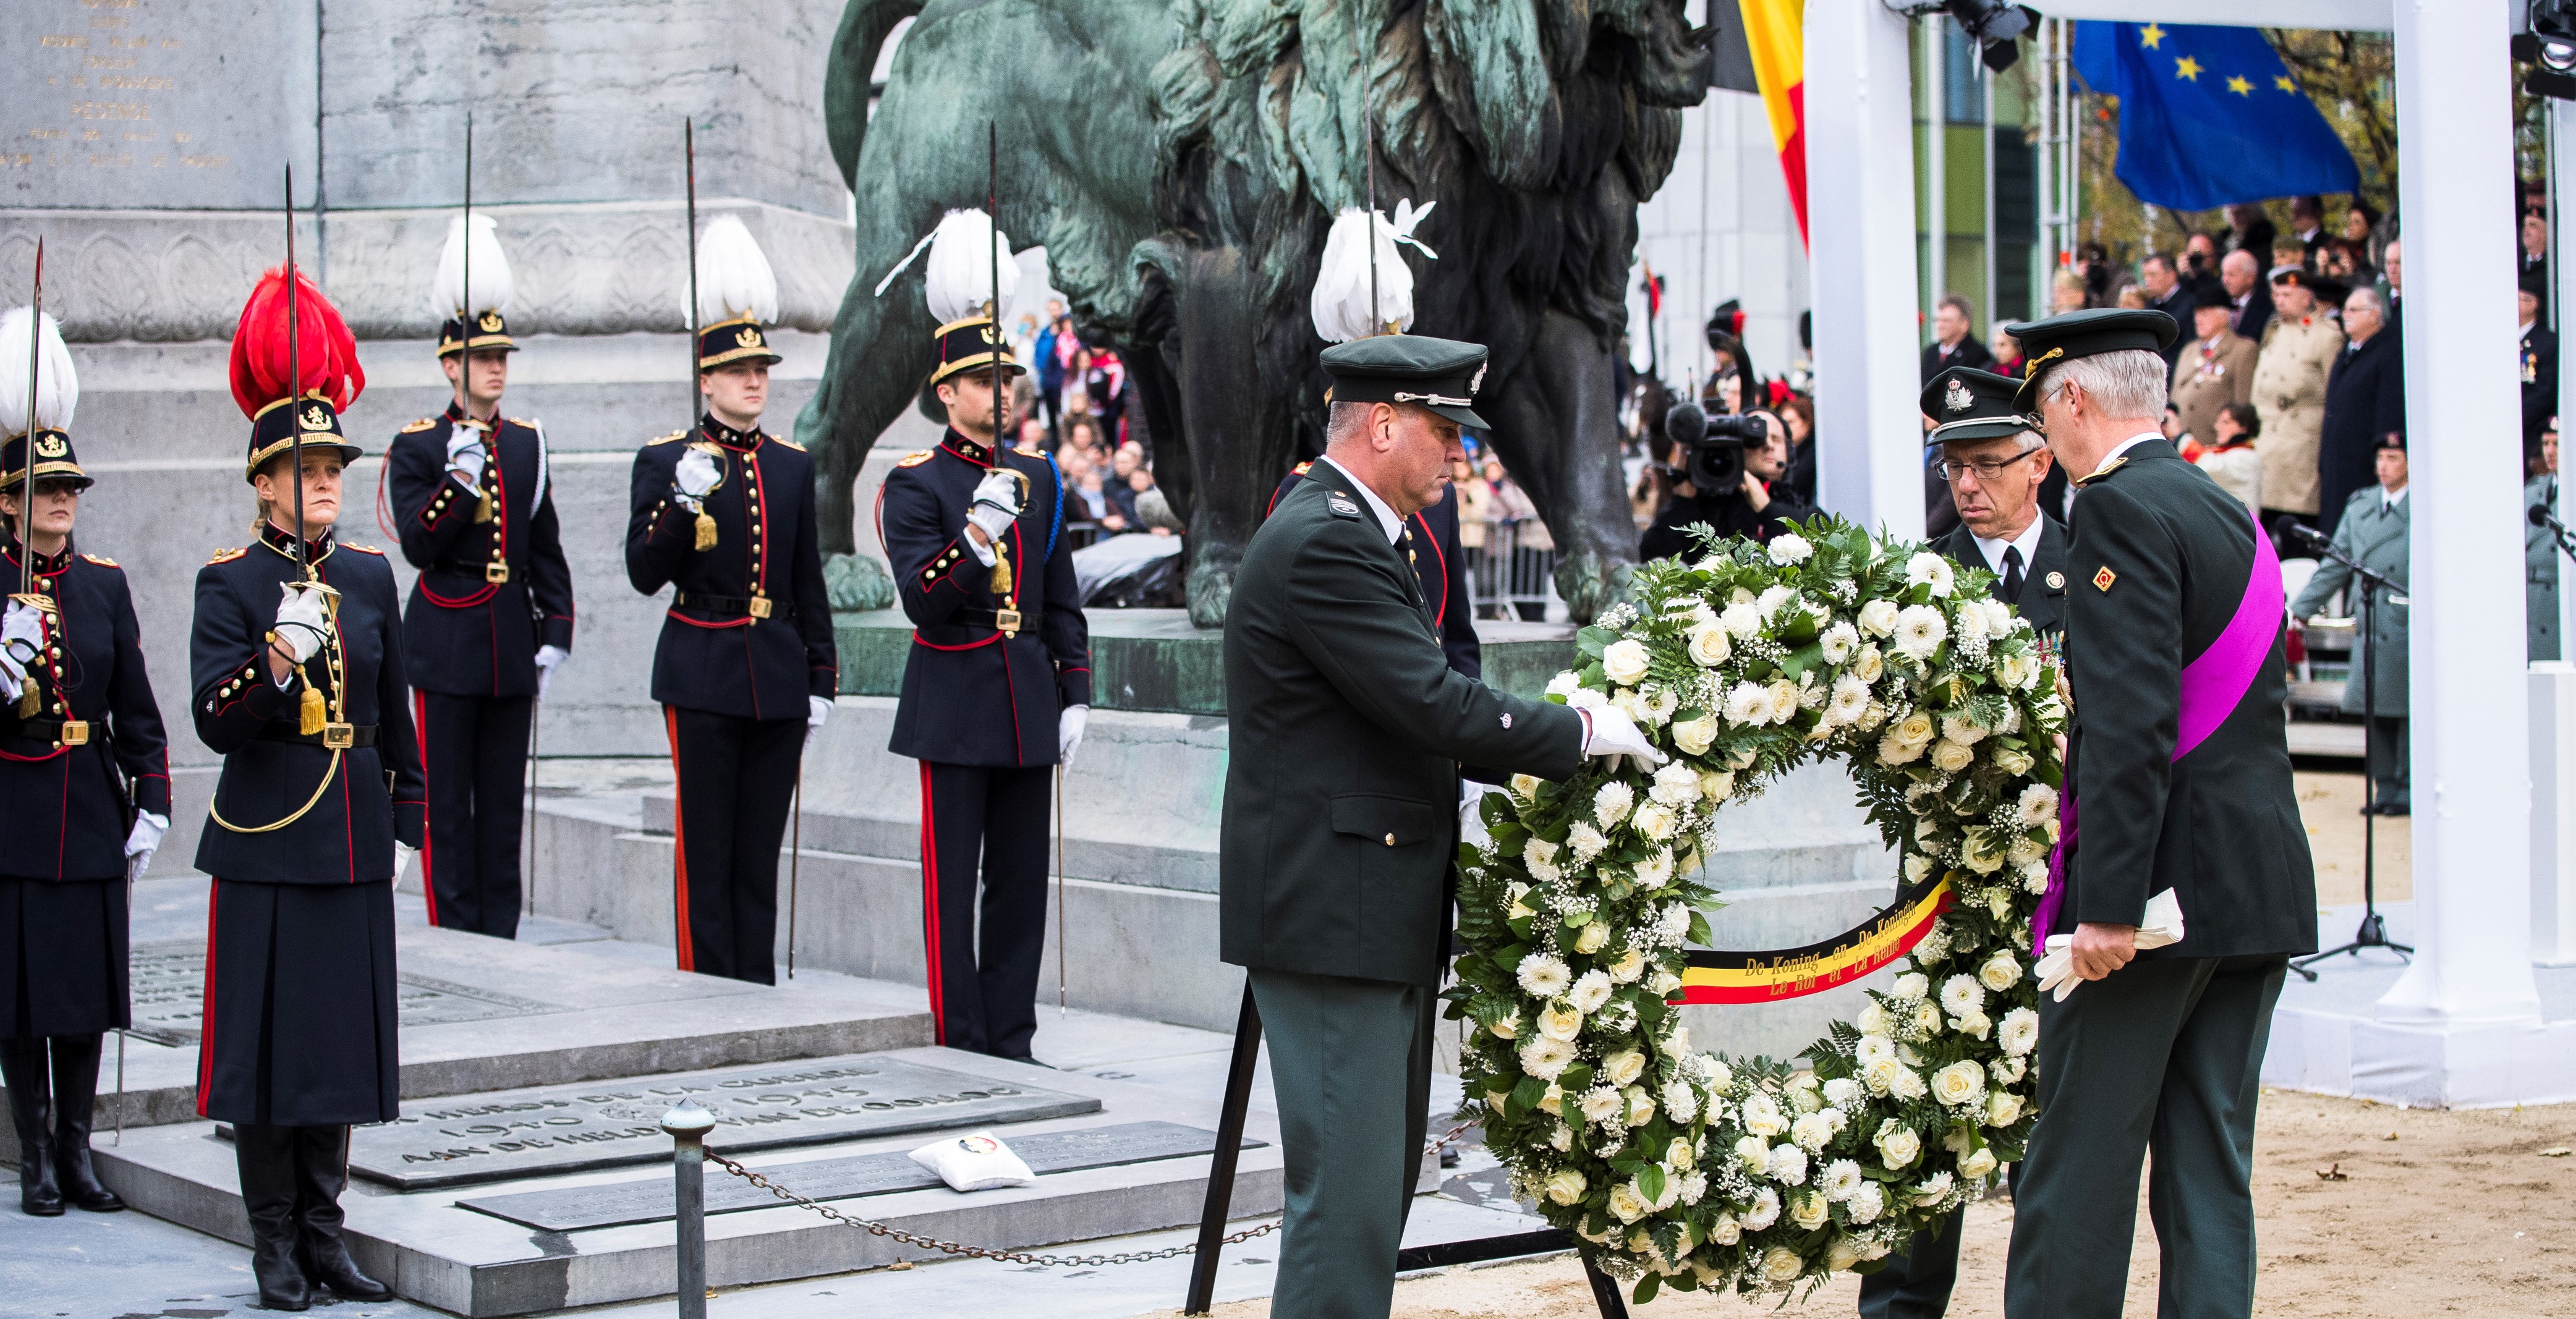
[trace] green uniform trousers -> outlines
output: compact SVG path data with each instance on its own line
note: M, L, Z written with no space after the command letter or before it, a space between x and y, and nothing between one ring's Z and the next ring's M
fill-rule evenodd
M1270 1313L1274 1319L1383 1319L1388 1314L1401 1237L1419 1171L1426 1133L1436 991L1393 982L1255 969L1248 977L1264 1026L1281 1129L1285 1172L1285 1227Z
M1947 1214L1938 1230L1915 1232L1903 1253L1890 1256L1883 1268L1861 1278L1857 1310L1862 1319L1943 1319L1957 1279L1964 1207Z
M2153 1149L2148 1201L2161 1256L2159 1319L2243 1319L2251 1313L2257 1266L2250 1169L2261 1062L2287 966L2282 954L2221 958L2140 959L2100 980L2081 984L2064 1003L2042 998L2035 1095L2042 1114L2014 1182L2016 1212L2007 1271L2007 1319L2120 1319L2126 1290L2142 1157Z

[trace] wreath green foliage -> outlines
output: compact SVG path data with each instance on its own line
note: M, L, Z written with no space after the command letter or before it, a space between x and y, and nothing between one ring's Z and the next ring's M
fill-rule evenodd
M1461 848L1460 956L1446 1014L1472 1023L1462 1061L1467 1103L1524 1199L1602 1248L1598 1257L1648 1301L1660 1287L1784 1290L1876 1263L1982 1189L2000 1163L2017 1160L2035 1117L2028 1060L2038 1032L2029 929L2057 831L2057 734L2065 722L2053 665L2026 622L1989 594L1993 574L1830 518L1770 542L1715 541L1707 558L1641 566L1632 598L1580 633L1581 665L1550 684L1549 700L1623 709L1669 758L1661 766L1607 759L1560 783L1521 776L1482 808L1490 842ZM1721 834L1723 803L1755 796L1793 767L1842 759L1909 882L1945 874L1957 900L1911 954L1911 968L1807 1051L1812 1069L1694 1052L1674 1005L1689 943L1705 943L1719 894L1694 876Z

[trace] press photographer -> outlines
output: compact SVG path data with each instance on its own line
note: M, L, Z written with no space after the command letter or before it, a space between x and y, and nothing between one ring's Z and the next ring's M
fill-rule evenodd
M1766 410L1711 417L1694 405L1675 406L1666 416L1665 432L1672 445L1667 470L1673 483L1673 497L1641 537L1639 558L1649 560L1699 552L1694 526L1706 526L1720 537L1740 535L1763 541L1787 529L1787 522L1813 517L1817 509L1798 498L1786 479L1788 463L1787 430L1778 416Z

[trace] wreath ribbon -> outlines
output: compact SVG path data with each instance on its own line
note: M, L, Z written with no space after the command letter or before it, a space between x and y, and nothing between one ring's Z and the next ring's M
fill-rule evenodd
M1754 951L1692 950L1688 954L1680 993L1670 1001L1685 1004L1738 1004L1772 1002L1819 993L1865 976L1909 953L1929 932L1936 921L1957 899L1946 876L1931 876L1900 891L1894 904L1869 920L1832 938L1796 948Z

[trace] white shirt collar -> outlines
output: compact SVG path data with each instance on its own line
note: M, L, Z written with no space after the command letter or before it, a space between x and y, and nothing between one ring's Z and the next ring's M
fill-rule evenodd
M2411 482L2409 486L2401 488L2393 494L2382 488L2383 502L2383 508L2393 509L2404 502L2408 491L2411 487Z
M2160 433L2151 431L2134 436L2120 443L2105 456L2100 467L2096 471L2106 468L2128 450L2143 443L2158 441L2164 438Z
M2030 572L2044 525L2045 515L2035 513L2028 527L2019 535L2009 540L1985 538L1970 532L1975 544L1991 569L2000 575L2004 570L2003 555L2006 548L2018 548L2025 577Z
M1317 459L1319 463L1328 464L1352 485L1376 516L1390 543L1394 543L1401 537L1404 520L1364 482L1359 480L1338 464L1327 457Z

